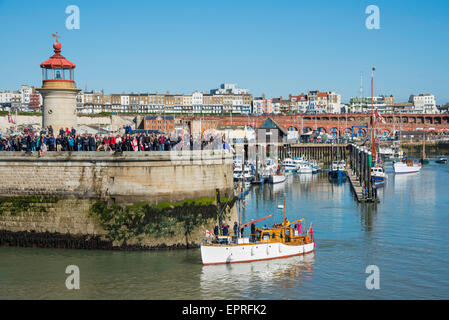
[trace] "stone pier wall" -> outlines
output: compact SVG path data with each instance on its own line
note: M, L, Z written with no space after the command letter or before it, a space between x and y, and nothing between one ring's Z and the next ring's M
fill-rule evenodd
M189 151L184 153L174 152L125 152L119 156L102 152L47 152L43 157L17 152L3 152L0 156L0 176L2 180L0 187L0 244L9 245L31 245L55 247L104 248L119 247L123 245L127 248L151 248L197 246L201 240L205 229L211 230L217 221L211 219L192 231L187 242L181 224L173 235L165 237L143 234L123 242L107 237L108 233L103 227L98 215L92 214L91 206L99 201L124 208L137 203L143 203L154 206L165 205L206 198L215 199L217 188L224 199L231 199L233 194L232 155L223 151ZM236 219L235 208L229 207L226 221L230 224Z
M215 190L219 189L222 194L228 195L232 193L233 184L232 169L232 155L224 151L213 151L158 152L125 152L119 156L105 152L48 152L40 158L37 154L27 155L23 152L1 152L0 157L0 176L2 180L0 187L0 197L11 196L50 196L104 199L122 203L133 203L139 201L154 203L169 201L177 201L215 196Z

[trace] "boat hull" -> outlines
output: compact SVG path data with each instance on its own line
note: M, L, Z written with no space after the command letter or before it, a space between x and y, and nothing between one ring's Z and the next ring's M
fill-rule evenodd
M342 170L333 170L329 172L330 177L334 179L342 179L346 178L346 172Z
M406 174L419 172L421 170L421 166L419 165L415 165L411 166L405 165L399 162L398 163L394 163L394 170L395 174Z
M302 174L309 173L313 173L313 168L311 167L299 167L301 168L297 171Z
M241 263L286 258L301 255L313 252L315 247L314 241L308 244L296 245L289 245L279 242L254 243L237 245L224 245L202 244L201 247L201 251L202 261L204 265L211 265L235 263Z
M284 175L272 175L274 176L270 176L269 181L270 183L275 184L281 183L285 181L286 181L286 176Z

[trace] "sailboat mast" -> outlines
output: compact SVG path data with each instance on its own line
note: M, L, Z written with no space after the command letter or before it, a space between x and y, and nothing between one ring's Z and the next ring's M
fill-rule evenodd
M375 126L374 107L374 73L375 69L373 66L372 70L371 85L371 97L372 113L371 118L372 116L371 125L371 149L372 157L371 162L375 161L376 157L376 151L374 135Z
M422 156L423 160L426 159L425 147L426 133L424 130L423 141L423 147Z
M241 200L240 202L241 194L240 181L238 181L238 199L239 203L238 208L238 220L239 218L238 224L240 230L241 220ZM240 234L240 232L237 233Z

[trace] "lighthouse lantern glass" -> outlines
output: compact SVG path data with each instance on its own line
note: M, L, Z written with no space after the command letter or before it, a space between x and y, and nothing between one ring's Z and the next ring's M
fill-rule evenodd
M63 75L63 79L66 80L71 80L70 77L70 69L64 69Z
M74 71L73 69L55 68L56 69L50 68L44 68L42 76L43 76L43 80L69 80L73 81L74 79Z
M63 70L61 69L55 69L55 78L53 79L58 80L63 80Z

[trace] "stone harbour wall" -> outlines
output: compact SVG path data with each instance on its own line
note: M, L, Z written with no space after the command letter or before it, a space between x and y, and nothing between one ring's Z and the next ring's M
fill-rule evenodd
M34 196L32 195L104 199L122 203L132 203L140 201L155 203L167 201L176 201L206 197L214 197L216 188L224 195L231 195L233 188L232 165L232 157L230 153L223 151L213 151L158 152L124 152L120 155L104 152L47 152L43 157L38 157L37 153L28 155L23 152L1 152L0 157L0 176L2 180L0 187L0 197L9 196Z
M111 237L111 232L105 229L101 214L92 214L93 205L99 202L106 203L114 208L127 208L138 202L153 206L170 206L175 203L207 198L210 203L217 205L215 200L217 189L222 198L229 202L233 197L232 155L223 151L189 151L175 154L168 152L124 152L122 156L103 152L47 152L44 156L40 157L19 152L3 152L0 156L0 175L2 179L0 186L0 244L7 245L54 247L69 248L110 249L114 248L137 249L173 248L198 246L203 238L205 229L212 231L217 219L208 219L192 229L186 239L183 223L179 223L170 236L157 236L147 232L123 239ZM224 221L232 225L237 216L235 208L231 205L227 208ZM128 232L133 235L134 229ZM139 218L139 211L135 216Z

